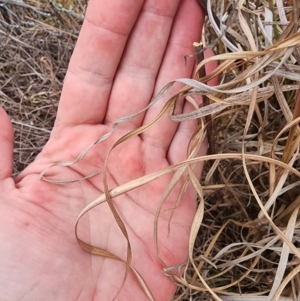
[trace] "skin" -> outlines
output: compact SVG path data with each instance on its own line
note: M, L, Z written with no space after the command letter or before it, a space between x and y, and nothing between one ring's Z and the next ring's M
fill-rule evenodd
M12 177L13 131L11 123L4 110L0 109L0 242L0 283L1 301L68 300L112 300L122 284L125 268L123 263L89 254L78 245L74 232L75 219L84 206L103 192L103 166L106 155L115 141L129 131L149 122L156 116L170 95L179 89L179 84L143 115L129 123L120 125L111 137L93 148L82 161L69 168L55 167L47 170L46 177L60 180L73 180L100 170L98 175L87 180L65 185L58 185L38 180L39 173L55 162L74 160L82 150L99 137L109 131L112 123L120 117L135 113L145 107L153 96L168 82L176 78L193 76L194 59L188 59L185 66L184 55L193 53L192 43L199 40L204 16L195 0L144 0L90 0L84 24L66 76L55 124L49 141L33 163L24 170L16 179ZM132 264L145 279L156 300L170 300L177 288L162 271L163 266L156 254L153 236L153 222L159 199L171 178L169 175L114 199L114 203L127 229L132 248ZM196 126L196 122L173 123L167 116L145 133L119 146L112 152L108 166L108 186L112 188L185 159L187 144ZM167 265L178 265L187 259L189 233L196 207L196 194L190 185L171 222L171 232L168 236L167 226L169 213L163 213L159 222L159 245L162 256ZM126 258L127 244L106 203L93 209L81 220L78 231L80 238L88 243L110 251L123 259ZM129 273L126 283L116 300L148 300L133 275ZM167 201L165 209L172 207L180 189L177 185ZM202 145L201 154L205 153L207 145ZM191 109L186 106L183 111Z

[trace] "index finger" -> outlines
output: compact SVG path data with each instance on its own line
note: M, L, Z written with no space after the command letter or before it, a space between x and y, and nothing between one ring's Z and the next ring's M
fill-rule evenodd
M58 122L65 125L88 124L95 124L101 122L105 115L108 100L115 73L131 30L138 17L139 13L144 1L140 0L112 0L108 1L100 0L90 0L87 10L85 19L73 54L71 59L65 80L57 115L56 126Z

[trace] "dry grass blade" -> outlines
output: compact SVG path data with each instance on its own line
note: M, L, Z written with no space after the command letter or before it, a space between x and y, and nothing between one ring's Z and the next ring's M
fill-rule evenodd
M291 128L289 134L286 144L285 149L283 154L283 158L282 158L284 162L288 162L291 158L292 155L295 151L299 144L299 136L297 136L297 133L299 133L299 127L295 122ZM293 116L293 120L297 120L298 117L300 117L300 89L298 89L298 90L295 102L294 112Z
M268 300L276 300L276 298L274 298L275 293L278 289L282 281L287 267L288 259L290 252L289 246L285 243L284 242L282 249L277 271L271 291L270 291ZM291 216L287 225L286 234L287 239L292 240L294 234L295 226L298 215L299 210L300 206L297 206ZM278 298L280 296L277 296L277 300Z
M77 240L80 246L85 250L91 254L108 258L122 262L127 265L128 263L116 256L112 253L102 249L95 247L92 246L86 243L77 237ZM137 270L130 266L129 267L132 271L136 277L136 278L143 289L146 295L149 299L151 301L155 301L155 300L150 290L140 274L139 274ZM122 287L117 291L115 299L118 295L121 290ZM77 231L77 224L76 223L76 227L75 231Z
M130 121L145 111L158 101L162 96L175 82L175 80L165 85L161 90L152 100L145 108L134 114L129 116L122 117L113 123L111 130L98 138L81 152L74 161L70 162L61 162L55 163L51 165L44 170L42 172L39 177L42 180L53 183L58 184L64 184L71 183L92 177L99 173L96 171L78 180L63 180L48 178L44 176L47 171L51 168L56 166L65 167L69 167L77 163L84 158L87 153L96 145L102 142L111 136L116 129L119 124ZM116 142L112 149L119 144L134 136L139 134L149 127L158 120L159 120L162 115L166 113L169 108L174 105L173 101L169 101L164 107L160 113L154 121L150 124L142 127L135 131L129 133Z

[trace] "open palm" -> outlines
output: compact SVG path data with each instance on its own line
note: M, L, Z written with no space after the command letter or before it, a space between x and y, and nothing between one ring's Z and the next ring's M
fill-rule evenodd
M54 167L47 170L46 177L63 181L80 179L96 171L98 175L86 180L64 185L58 185L39 180L38 175L52 163L64 161L73 161L83 149L111 129L111 125L119 118L140 111L167 82L179 77L190 77L193 69L193 59L184 61L184 56L193 52L192 42L199 39L202 26L203 16L195 0L150 0L146 1L128 0L90 0L85 21L67 73L55 125L48 143L33 163L14 180L11 177L13 135L10 121L4 111L0 110L0 146L1 156L0 185L0 267L0 290L1 300L9 301L72 300L112 300L123 282L125 264L114 260L91 255L80 248L74 234L74 223L79 213L87 203L103 193L103 165L107 154L115 141L129 131L153 120L167 99L168 94L142 115L128 123L120 124L115 132L105 141L97 145L78 163L70 167ZM170 300L176 287L163 272L163 266L156 253L153 235L153 222L161 195L171 179L170 174L114 199L114 204L127 229L132 248L132 265L142 276L157 300ZM112 151L108 164L108 186L112 188L185 159L186 147L196 125L192 123L182 123L179 127L166 116L143 134L121 144ZM176 265L186 261L189 231L196 208L196 194L189 186L171 221L171 231L168 236L168 222L169 212L163 212L159 222L159 247L164 261L169 265ZM126 260L127 243L108 206L105 202L92 210L82 218L78 231L80 238L88 243L109 251ZM116 300L148 300L134 276L130 272L126 283ZM181 186L176 187L168 199L167 209L174 205Z

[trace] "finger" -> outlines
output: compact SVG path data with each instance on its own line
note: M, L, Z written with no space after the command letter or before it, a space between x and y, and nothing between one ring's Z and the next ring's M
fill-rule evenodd
M204 19L204 15L196 1L186 0L188 1L182 1L175 20L171 36L169 41L168 46L159 74L155 91L155 95L159 92L161 88L169 82L177 78L186 77L190 78L192 75L195 63L195 59L188 58L185 62L185 56L194 53L193 42L198 41L200 37ZM142 139L148 144L162 150L165 155L176 131L178 124L170 120L169 116L164 116L163 118L143 134ZM175 86L166 93L167 94L148 110L143 123L147 124L157 116L168 99L172 95L179 90L180 86L179 84L175 84Z
M11 123L10 119L6 113L3 108L0 107L0 153L1 151L0 160L0 180L7 178L12 176L13 156L13 141L14 139L12 123Z
M185 121L180 123L172 141L168 151L168 159L171 164L177 163L182 161L187 158L187 147L192 136L192 135L196 129L197 125L197 121L195 119L190 121ZM206 70L206 74L210 74L217 66L216 60L207 64L205 68ZM194 107L190 103L186 103L186 104L183 110L184 113L194 110ZM200 148L200 155L205 155L207 148L207 140ZM218 84L218 80L216 77L207 83L211 86L214 86ZM204 57L206 58L215 54L210 50L204 51ZM199 172L200 175L200 169Z
M147 106L152 96L157 75L165 52L172 26L173 21L179 4L179 0L150 0L145 2L139 17L139 21L135 26L131 34L126 50L119 67L115 80L106 116L105 123L112 123L121 117L133 114ZM140 116L132 122L130 126L140 126L144 116Z
M112 0L108 1L102 0L90 0L88 6L84 23L71 60L65 80L58 111L56 124L60 123L72 125L79 124L94 124L102 121L105 115L108 100L116 70L120 60L129 35L137 18L143 2L142 0Z

